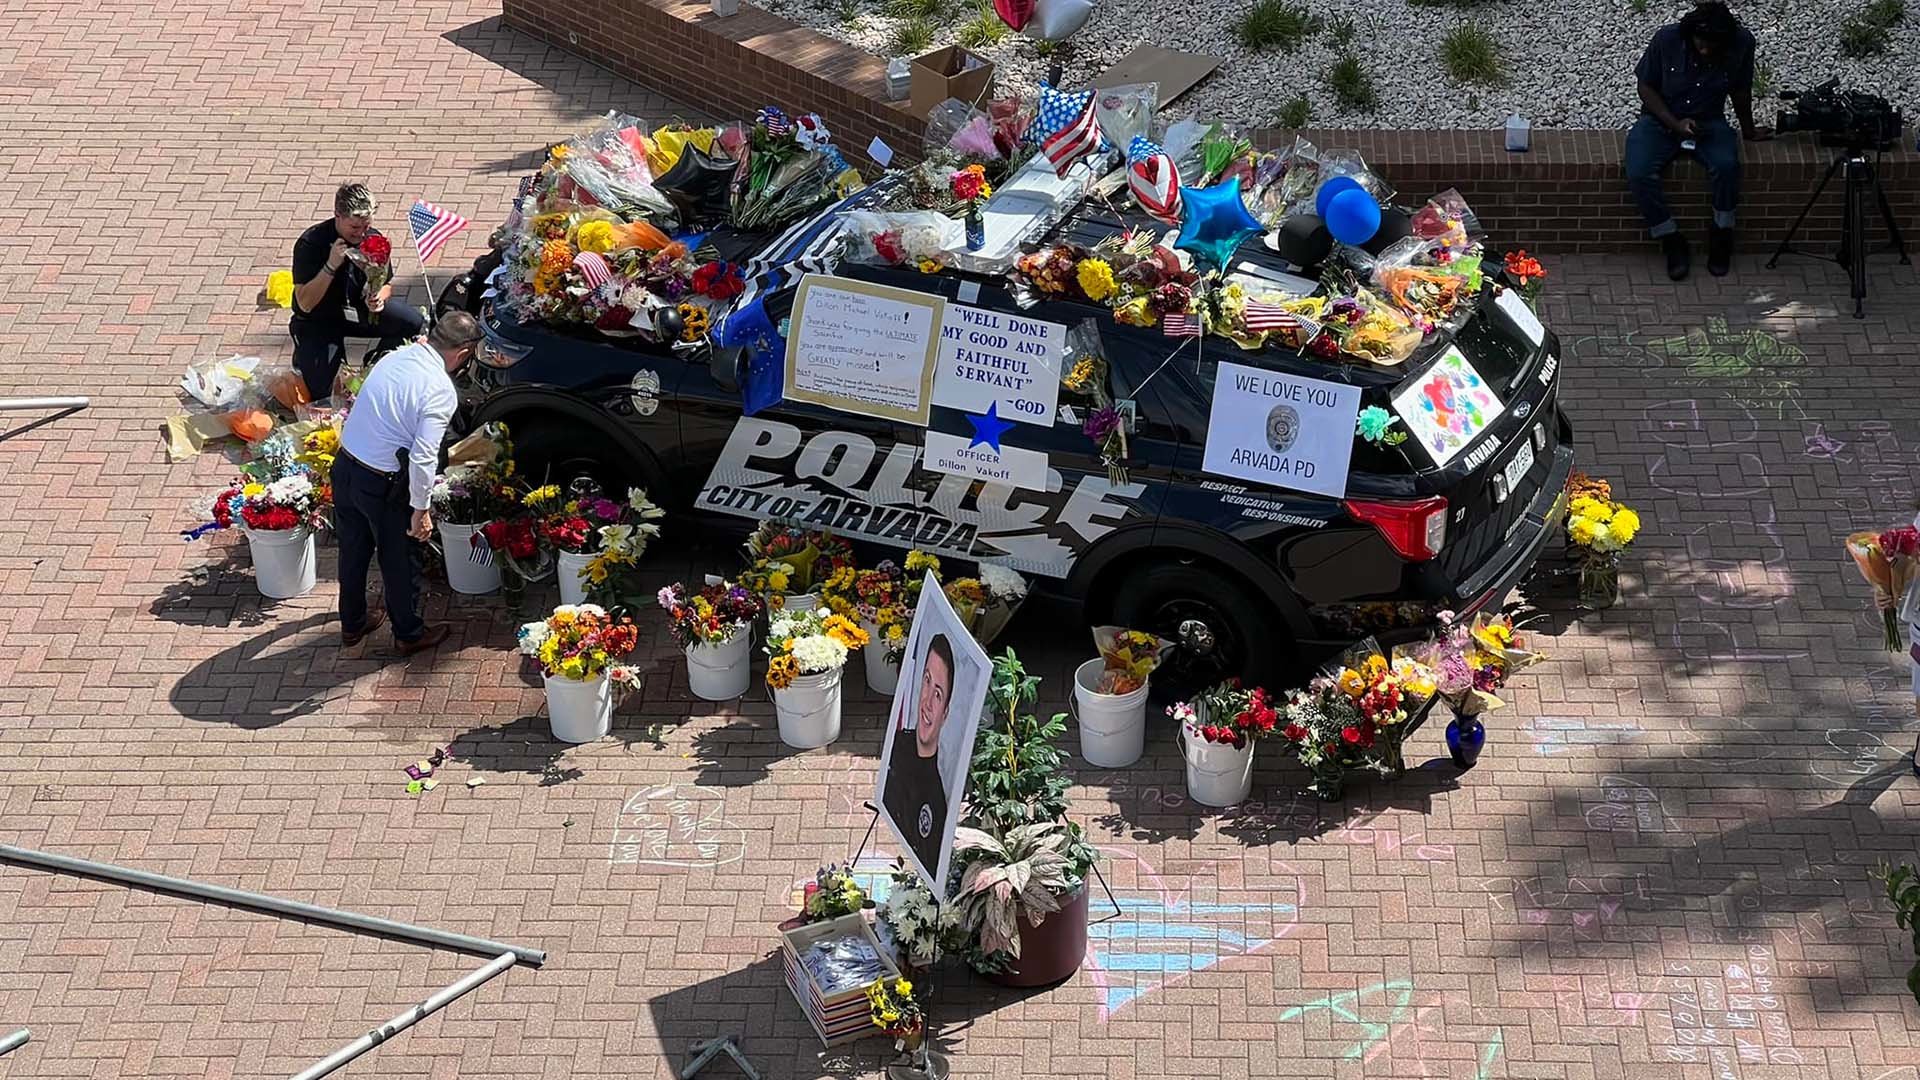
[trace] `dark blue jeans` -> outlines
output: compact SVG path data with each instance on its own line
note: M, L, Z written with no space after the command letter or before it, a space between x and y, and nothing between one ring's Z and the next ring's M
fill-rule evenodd
M1625 164L1629 187L1652 237L1658 238L1678 230L1664 193L1663 170L1681 151L1681 140L1651 115L1643 112L1626 135ZM1700 122L1695 155L1709 174L1715 226L1732 229L1739 192L1740 167L1738 134L1721 118Z
M340 621L344 633L358 633L365 628L367 613L366 588L370 565L377 554L382 574L385 605L395 637L402 642L418 639L427 629L419 610L419 569L408 533L412 513L407 500L407 478L404 472L388 476L370 469L343 453L336 457L330 476L334 491L335 529L339 543Z
M375 324L352 323L344 320L322 320L296 315L290 320L289 330L294 343L293 365L305 382L311 399L317 401L331 397L335 378L346 356L346 339L378 339L378 348L384 353L405 344L426 331L426 325L418 308L397 300L388 305Z

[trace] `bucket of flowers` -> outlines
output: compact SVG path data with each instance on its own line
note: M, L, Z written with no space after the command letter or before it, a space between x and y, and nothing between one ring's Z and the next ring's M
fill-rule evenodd
M284 599L305 595L316 583L314 536L323 521L327 502L324 492L303 468L267 481L248 479L234 484L215 498L212 508L212 526L221 529L238 526L247 538L260 592L271 599Z
M618 613L633 614L641 610L656 593L646 587L641 561L652 540L660 535L665 512L652 502L645 488L630 488L625 503L595 497L591 506L592 519L597 521L611 513L613 519L596 527L594 541L596 551L581 570L588 599Z
M884 560L876 566L856 572L853 585L854 617L868 636L869 644L862 651L866 682L870 690L878 694L891 696L896 687L913 613L907 599L904 575L900 566L891 560Z
M1486 735L1481 716L1505 705L1497 694L1516 672L1544 658L1532 649L1509 615L1481 613L1470 624L1459 621L1449 612L1441 612L1441 633L1416 655L1424 678L1432 679L1434 699L1445 702L1454 715L1445 732L1451 760L1460 769L1472 768L1483 748Z
M827 745L838 737L841 725L842 675L850 651L867 645L869 636L851 619L820 609L804 611L784 610L771 614L766 652L770 658L765 680L773 692L780 736L785 744L802 750Z
M620 522L623 509L619 503L606 497L594 481L577 479L563 497L557 485L546 485L531 492L524 499L536 512L536 529L543 544L554 553L560 597L563 604L579 604L587 601L587 566L601 550L600 528Z
M1077 666L1071 707L1080 730L1081 756L1098 767L1115 768L1132 764L1143 752L1151 674L1171 649L1171 643L1144 632L1109 626L1093 630L1098 656Z
M1642 524L1637 513L1623 504L1612 500L1610 485L1605 481L1580 476L1569 482L1570 498L1566 526L1567 538L1575 551L1581 603L1597 608L1610 607L1619 600L1619 558L1635 538Z
M692 593L680 582L658 590L657 603L668 613L670 637L685 652L690 692L703 700L720 701L739 697L747 691L751 675L750 652L752 622L764 610L758 599L741 585L719 582Z
M819 597L810 591L814 580L814 564L823 554L809 533L799 527L764 520L749 536L743 546L749 569L746 579L760 584L758 590L770 611L785 608L807 611L819 603Z
M613 686L638 689L638 674L624 661L637 645L637 630L630 620L613 618L604 608L589 604L557 606L546 619L523 624L517 634L519 652L535 659L543 674L552 733L558 740L579 744L602 738L610 731L614 703Z
M1169 707L1167 713L1179 722L1188 791L1192 799L1206 806L1233 806L1245 800L1251 791L1254 742L1274 732L1280 713L1265 689L1243 687L1238 679L1229 679L1192 699Z
M504 515L512 515L520 511L520 497L510 484L514 469L506 425L494 421L458 443L449 451L449 468L433 482L429 495L450 586L463 595L485 595L501 587L501 568L483 533L485 525Z
M979 580L985 595L985 602L974 630L975 637L983 647L990 647L1004 631L1028 594L1028 582L1016 571L1009 567L991 563L982 563L979 568Z

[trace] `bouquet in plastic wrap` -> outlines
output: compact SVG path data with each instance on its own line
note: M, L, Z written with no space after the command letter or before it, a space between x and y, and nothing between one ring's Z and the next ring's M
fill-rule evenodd
M1308 352L1326 359L1343 357L1384 366L1396 365L1410 357L1423 339L1424 332L1395 306L1347 276L1328 284L1329 299L1324 310L1323 333L1308 344Z
M831 135L822 119L811 113L792 119L776 107L764 107L747 133L744 178L735 184L732 208L734 226L744 229L772 229L817 209L839 193L857 188L860 179L831 142Z
M955 219L932 209L892 213L852 212L844 215L845 242L843 256L851 261L871 265L914 267L925 272L937 271L951 261L954 253L964 249L965 241L964 225Z
M1172 643L1149 633L1111 626L1094 628L1093 635L1097 650L1104 663L1103 671L1095 692L1118 695L1130 693L1142 687L1172 648Z

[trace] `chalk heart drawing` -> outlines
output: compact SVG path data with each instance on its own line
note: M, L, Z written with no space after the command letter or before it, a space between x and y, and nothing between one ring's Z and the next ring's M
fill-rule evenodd
M608 865L636 865L688 869L714 867L742 861L746 851L746 830L724 819L725 793L693 785L666 785L645 789L624 802L609 845Z
M1166 881L1140 857L1123 849L1100 849L1109 859L1135 862L1143 888L1115 891L1121 914L1102 919L1111 909L1100 892L1092 902L1089 948L1082 965L1100 993L1100 1016L1103 1021L1131 1003L1200 972L1259 952L1296 930L1305 891L1298 878L1284 878L1274 891L1283 899L1252 903L1209 902L1193 899L1193 882L1177 886ZM1276 862L1276 871L1291 874L1292 868Z

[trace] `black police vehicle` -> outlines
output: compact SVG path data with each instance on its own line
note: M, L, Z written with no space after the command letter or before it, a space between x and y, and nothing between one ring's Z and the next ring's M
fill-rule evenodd
M1047 453L1051 470L1045 494L921 469L922 428L788 401L743 416L741 386L749 358L737 349L626 343L580 328L521 322L483 296L492 258L482 260L443 300L480 313L494 355L465 375L461 431L495 419L509 424L524 475L559 480L590 475L612 490L644 485L664 505L740 530L754 518L782 518L886 547L1006 563L1083 606L1085 625L1126 624L1194 644L1217 670L1263 677L1298 672L1368 632L1387 643L1423 632L1441 609L1466 614L1504 599L1558 529L1572 456L1570 427L1557 402L1560 362L1556 337L1489 293L1459 333L1434 335L1408 362L1390 369L1329 362L1278 348L1252 353L1210 338L1198 363L1193 342L1166 338L1160 329L1120 325L1104 309L1067 301L1018 307L1004 277L838 264L833 274L943 296L950 301L1069 326L1097 317L1116 398L1133 401L1125 483L1115 484L1071 411L1050 428L1020 425L1021 445ZM1459 347L1505 403L1499 418L1444 467L1435 469L1412 440L1397 450L1356 442L1344 499L1251 485L1201 471L1215 368L1220 359L1361 386L1364 404L1386 405L1396 387L1421 374L1449 344ZM774 321L785 317L800 273L826 269L835 245L837 207L777 238L712 234L709 241L772 287L765 306ZM1121 225L1105 206L1097 216L1083 208L1054 227L1051 237L1091 245ZM934 405L930 430L969 435L963 413ZM1250 242L1236 258L1275 272L1287 265Z

